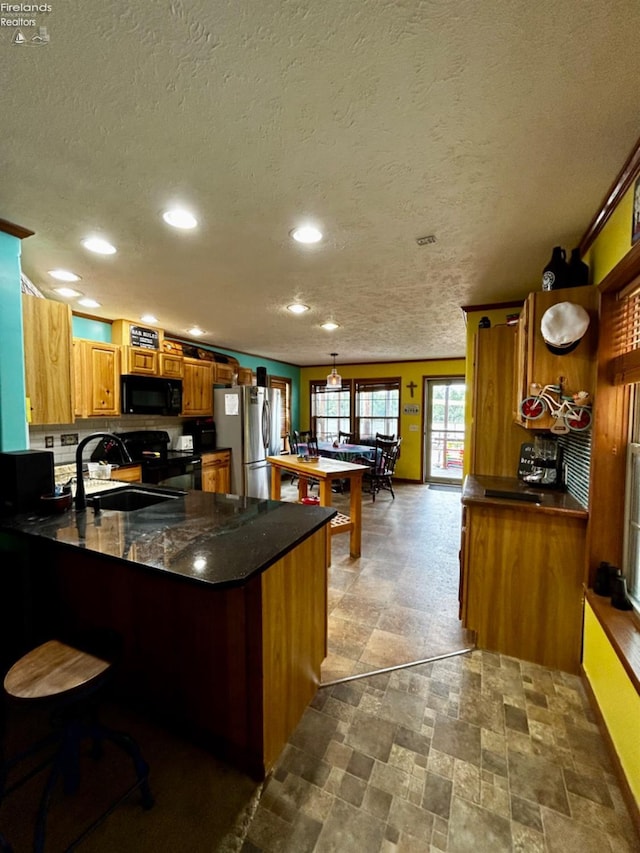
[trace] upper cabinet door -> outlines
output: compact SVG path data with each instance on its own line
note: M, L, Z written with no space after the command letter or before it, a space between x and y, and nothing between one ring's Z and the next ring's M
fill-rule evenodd
M22 294L26 393L29 401L32 424L69 424L74 422L71 311L69 306L55 301Z
M549 430L555 420L548 414L538 419L529 421L521 417L519 409L520 401L530 395L530 387L534 382L541 386L561 384L565 394L572 395L580 391L588 391L592 402L596 387L596 364L598 337L599 303L599 291L594 285L550 291L539 291L529 294L519 321L517 344L514 413L516 422L529 429ZM541 321L546 309L560 302L570 302L581 306L588 312L590 319L589 327L575 350L564 355L558 355L551 352L545 343L541 331Z
M77 339L74 343L76 354L75 363L78 381L76 383L78 399L75 412L81 417L120 415L120 349L117 345Z
M183 396L183 409L182 414L186 416L210 416L213 412L213 363L196 359L184 358Z

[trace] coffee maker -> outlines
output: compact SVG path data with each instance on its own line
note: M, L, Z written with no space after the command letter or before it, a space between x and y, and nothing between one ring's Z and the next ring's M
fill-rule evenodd
M518 473L519 479L528 484L549 488L563 489L562 476L562 449L558 443L557 438L548 434L534 437L534 442L521 445L520 461Z

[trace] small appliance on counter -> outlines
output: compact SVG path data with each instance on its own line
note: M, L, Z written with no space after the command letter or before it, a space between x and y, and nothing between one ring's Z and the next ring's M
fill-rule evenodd
M526 483L548 488L560 489L564 488L562 474L562 450L556 438L545 435L546 436L536 436L533 442L521 444L518 478Z
M54 464L54 454L50 451L22 450L16 451L0 452L0 481L3 491L0 503L0 512L6 515L34 510L39 508L41 496L53 495L55 491Z
M183 433L185 437L192 437L192 449L199 453L208 452L216 450L216 426L212 417L204 417L191 420L183 423Z

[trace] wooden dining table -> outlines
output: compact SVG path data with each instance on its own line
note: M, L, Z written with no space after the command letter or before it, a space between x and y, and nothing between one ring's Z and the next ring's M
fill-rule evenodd
M362 521L361 514L362 492L362 476L369 466L356 464L320 456L317 462L309 462L292 455L268 456L267 461L271 466L271 498L279 501L281 497L281 478L283 470L292 473L299 477L298 490L300 500L307 496L308 484L310 479L319 481L319 498L321 506L332 506L332 480L348 480L350 484L350 497L349 516L339 513L331 522L330 527L331 535L348 532L350 536L350 556L356 558L361 556L361 541Z

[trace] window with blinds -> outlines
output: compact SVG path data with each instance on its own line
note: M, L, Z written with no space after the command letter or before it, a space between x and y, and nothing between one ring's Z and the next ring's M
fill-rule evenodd
M400 379L386 379L384 380L357 380L355 390L355 407L356 415L355 430L358 437L362 439L370 439L375 438L376 434L399 436L400 412Z
M612 384L627 384L640 382L640 275L617 294L617 300L613 313L611 331L612 358L610 366Z
M351 421L351 381L342 379L342 390L327 390L326 381L320 382L311 381L311 430L319 440L330 441L337 440L340 432L352 432Z
M310 382L311 404L311 429L320 440L336 440L340 431L350 433L358 439L375 439L376 433L399 437L400 419L400 378L384 379L343 380L341 391L326 390L326 382L314 381Z
M281 402L282 400L281 415L280 433L283 441L287 438L291 430L291 388L292 386L291 379L283 377L269 376L269 383L270 387L279 389L281 392Z

